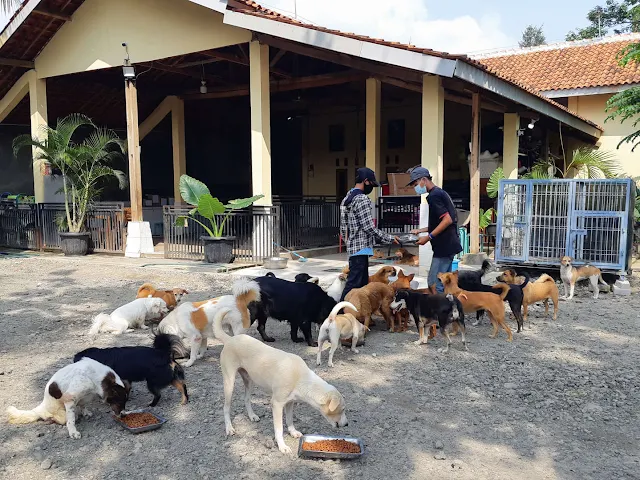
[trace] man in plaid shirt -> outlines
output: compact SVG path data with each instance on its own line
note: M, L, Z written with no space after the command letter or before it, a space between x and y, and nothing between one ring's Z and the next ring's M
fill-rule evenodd
M340 234L346 242L349 259L349 275L342 296L342 301L352 289L362 287L368 284L368 258L373 255L373 248L376 239L381 244L399 243L398 238L390 235L375 228L372 215L372 203L368 196L378 184L375 177L375 173L369 168L359 168L356 174L356 185L343 200L340 207L341 220L340 227Z

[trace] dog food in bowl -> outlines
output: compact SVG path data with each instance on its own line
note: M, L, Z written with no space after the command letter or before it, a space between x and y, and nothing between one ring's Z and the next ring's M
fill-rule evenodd
M354 437L350 437L318 435L303 435L299 441L298 456L305 458L349 459L356 459L362 456L364 452L364 446L361 440Z
M333 453L360 454L361 450L358 444L344 440L338 439L333 440L321 440L313 442L303 442L302 447L303 450L314 451L319 451Z
M140 412L136 413L131 413L121 417L120 421L124 423L127 427L132 428L139 428L157 424L161 422L152 414L147 412Z

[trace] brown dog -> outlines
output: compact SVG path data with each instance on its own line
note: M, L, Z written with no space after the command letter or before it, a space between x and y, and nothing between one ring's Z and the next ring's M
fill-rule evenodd
M403 271L399 268L398 275L398 279L394 282L391 285L395 292L402 289L411 290L418 293L427 294L432 293L430 289L417 289L415 290L411 289L411 280L412 282L416 274L405 275ZM409 309L402 309L394 313L394 318L395 322L398 326L397 330L395 329L395 325L392 326L393 330L399 332L407 331L410 314ZM437 332L438 325L435 324L430 326L428 339L434 338Z
M412 254L404 248L399 248L395 253L396 260L395 261L396 264L404 265L408 265L419 266L419 256Z
M548 299L553 300L554 308L553 320L557 320L559 291L553 278L546 274L542 274L535 282L530 282L523 288L523 318L525 322L528 315L528 306L544 300L545 310L545 315L549 314L549 304ZM518 277L513 269L507 269L496 279L500 282L504 282L508 284L519 285L523 283L525 277Z
M373 282L363 287L351 290L344 299L355 306L358 311L348 308L343 309L345 314L350 313L368 329L371 322L371 315L380 310L388 326L394 326L393 316L390 305L394 298L395 292L392 286L378 282Z
M496 284L496 289L500 288L504 291L499 296L493 293L485 292L473 292L460 289L458 285L458 271L451 273L439 273L438 277L444 285L445 294L454 294L461 302L465 313L472 313L481 310L486 311L490 319L493 326L493 332L490 338L495 338L498 333L498 326L502 327L508 335L507 341L512 341L512 332L505 322L505 314L504 299L509 292L509 286L503 283Z
M589 265L585 265L578 267L574 267L572 258L567 256L562 256L560 264L560 275L564 285L564 297L567 301L573 298L576 281L577 282L581 280L589 279L593 292L593 298L598 300L599 292L599 284L609 286L603 279L599 268Z
M146 298L151 297L158 298L162 298L165 302L169 310L173 310L179 303L183 296L188 294L187 289L175 288L171 290L156 290L150 283L144 283L138 290L136 298Z
M369 277L369 283L373 283L377 282L385 284L389 284L389 277L396 275L396 271L393 266L387 265L389 266L384 266L379 269L375 274Z

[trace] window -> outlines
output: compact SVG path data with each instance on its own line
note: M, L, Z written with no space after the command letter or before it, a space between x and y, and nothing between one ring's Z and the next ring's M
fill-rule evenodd
M329 125L329 152L341 152L345 150L345 129L344 125Z
M405 147L405 119L397 119L388 121L387 141L389 149L401 149Z

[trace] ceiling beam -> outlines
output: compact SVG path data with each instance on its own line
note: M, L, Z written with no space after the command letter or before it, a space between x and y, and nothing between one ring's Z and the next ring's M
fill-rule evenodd
M255 34L261 43L267 44L273 47L282 49L290 52L349 67L357 70L369 72L375 74L397 78L412 82L421 83L424 73L421 73L399 67L380 64L366 60L352 57L348 55L308 46L262 34Z
M274 67L277 63L282 57L286 52L285 50L279 50L275 55L273 59L271 60L269 64L270 68Z
M249 61L242 58L236 55L225 52L212 50L208 51L198 52L211 58L222 60L244 66L249 67ZM270 73L280 76L284 78L291 78L292 76L288 73L276 68L270 68Z
M222 61L221 59L210 58L208 59L197 61L193 61L181 63L172 66L178 68L186 68L190 67L199 66L206 64L216 63Z
M357 81L364 81L368 76L360 72L349 71L345 72L279 80L272 80L270 83L270 94L294 90L300 90L342 84ZM232 89L210 89L208 94L186 94L181 96L186 100L200 100L220 98L225 98L249 95L250 91L249 85L242 85Z
M37 8L33 10L33 13L35 13L52 18L58 19L66 22L72 20L72 16L67 14L65 14L58 12L51 11L47 9L41 8Z
M161 64L154 62L145 63L136 64L146 67L165 72L186 76L200 80L202 79L203 75L201 72L187 68L180 68ZM208 74L204 74L205 79L213 82L220 81L219 77L212 75Z
M13 59L8 58L0 57L0 65L5 66L19 67L22 68L31 69L35 68L33 61L29 61Z

